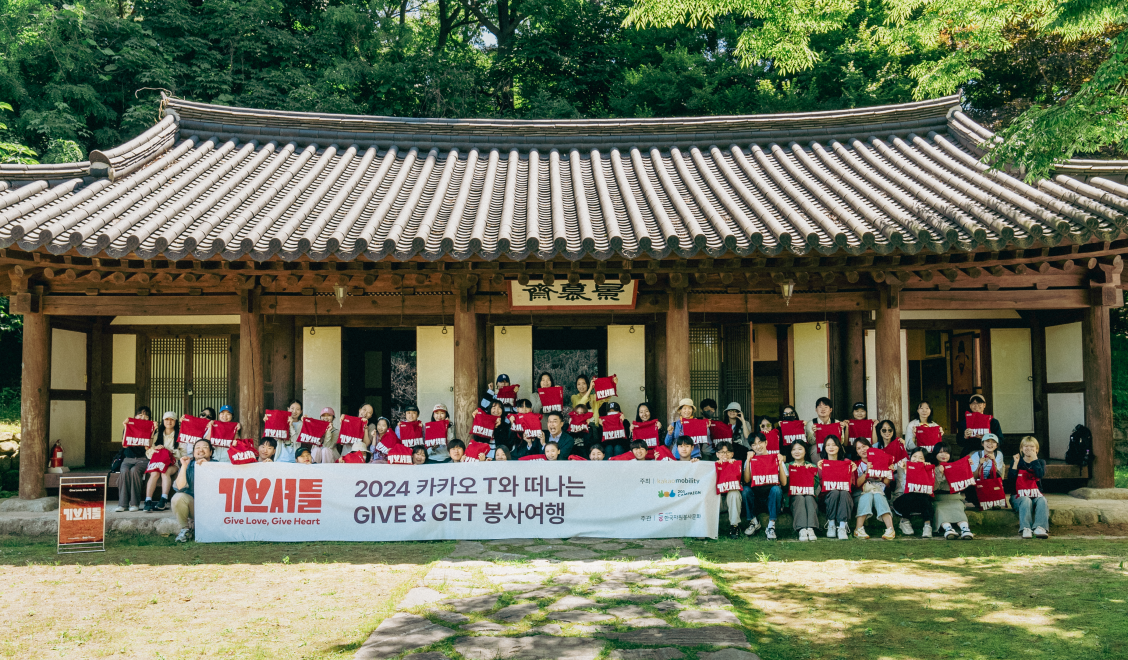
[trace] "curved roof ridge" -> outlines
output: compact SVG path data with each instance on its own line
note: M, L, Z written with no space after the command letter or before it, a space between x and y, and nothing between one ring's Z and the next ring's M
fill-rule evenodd
M778 130L794 131L805 128L829 129L861 125L892 125L930 120L942 120L959 100L958 94L929 100L900 104L818 112L662 118L535 120L486 118L456 119L354 115L245 108L202 103L171 97L165 99L166 112L172 111L185 122L251 127L278 127L297 132L312 130L354 132L389 135L401 138L407 135L432 134L499 138L504 135L535 137L590 135L653 135L657 138L684 133L715 133Z

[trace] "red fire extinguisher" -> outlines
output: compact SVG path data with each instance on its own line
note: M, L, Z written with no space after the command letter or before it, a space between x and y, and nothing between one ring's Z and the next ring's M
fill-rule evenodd
M60 445L60 441L57 440L52 450L49 467L54 468L63 467L63 450Z

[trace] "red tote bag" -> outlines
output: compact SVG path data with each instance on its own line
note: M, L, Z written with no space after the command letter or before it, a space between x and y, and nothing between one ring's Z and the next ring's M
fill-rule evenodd
M238 423L234 421L230 422L214 421L211 427L210 436L211 444L215 447L233 447L236 441L237 428Z
M732 442L733 438L733 433L732 428L728 423L722 422L712 422L709 428L713 445L715 446L723 442Z
M489 439L493 439L498 417L489 414L481 409L477 409L474 415L472 429L472 435L483 438Z
M448 430L450 425L450 420L439 420L435 421L424 423L424 445L430 448L445 445L447 441Z
M401 444L395 444L386 452L388 464L405 465L412 465L412 453L411 449L406 447Z
M629 451L612 457L606 460L613 461L628 461L637 460L635 456L632 451Z
M258 459L257 451L252 440L246 438L235 440L229 451L228 458L231 463L237 465L256 463Z
M814 430L817 453L821 453L824 447L826 438L832 435L839 437L841 434L841 426L837 424L814 424Z
M659 445L647 451L647 460L662 461L675 461L677 460L666 446Z
M400 443L407 447L412 447L423 444L423 430L421 421L417 420L412 422L402 421L398 423Z
M975 487L979 502L979 506L981 510L986 510L998 508L1005 508L1007 504L1003 486L1002 478L996 477L995 478L979 479L975 481Z
M150 459L146 469L146 473L151 473L155 472L163 474L167 472L171 466L173 461L171 453L167 448L162 447L154 452L153 456Z
M483 460L488 454L490 450L489 444L472 441L467 446L463 460L469 462L477 462Z
M505 405L511 406L515 404L518 385L511 385L500 387L496 399Z
M867 453L867 459L869 463L868 474L868 478L887 479L892 479L892 459L890 455L882 450L876 449L871 447Z
M376 440L374 447L375 450L389 456L393 447L402 446L398 438L393 431L389 430Z
M359 442L363 442L367 424L363 418L346 415L342 415L341 424L338 436L338 444L353 444Z
M574 435L588 432L588 422L594 414L590 412L583 413L569 412L569 433Z
M615 375L608 377L596 378L593 384L594 395L597 400L607 399L617 395L617 387L614 379Z
M824 460L820 471L821 481L821 487L824 492L837 490L847 492L851 491L851 477L853 470L853 465L851 461L845 460Z
M904 443L902 439L898 438L890 442L883 450L888 454L889 454L894 464L895 464L908 457L908 454Z
M933 452L935 447L942 442L941 429L939 426L932 426L928 427L918 426L915 431L915 441L918 446L925 448L928 452Z
M782 435L782 443L789 445L796 441L801 440L806 441L806 436L805 423L801 421L790 420L779 422L779 429Z
M127 422L123 442L123 447L149 447L155 427L155 423L150 420L145 420L134 418L130 418Z
M860 438L872 441L873 435L874 421L867 419L859 420L851 418L848 422L848 433L850 441Z
M695 419L681 418L683 435L690 437L693 441L695 445L700 444L706 444L709 442L708 427L708 420L702 419Z
M1019 470L1016 479L1016 494L1020 497L1038 498L1043 496L1039 487L1038 480L1034 477L1033 473L1027 470Z
M204 438L209 420L204 418L185 415L180 425L179 442L186 444L192 444Z
M779 465L777 456L771 455L763 455L761 456L749 456L747 460L747 464L752 486L779 485Z
M934 494L935 480L935 467L929 463L908 462L906 465L906 493L919 493L931 496Z
M290 415L289 411L281 410L265 410L264 437L269 437L277 439L285 439L289 437L290 429Z
M632 440L637 440L644 441L648 447L655 447L658 443L658 435L660 431L661 423L659 420L650 420L642 422L634 422L631 429Z
M966 456L956 461L947 463L939 463L944 471L945 479L948 481L950 493L955 494L961 492L975 484L975 479L970 464L970 459Z
M802 466L790 465L788 477L790 495L809 495L813 496L815 493L814 482L817 469L815 466Z
M321 420L310 417L303 418L299 434L299 442L319 446L323 445L323 438L331 423L331 422Z
M563 387L558 386L547 388L539 388L537 392L540 399L542 413L555 412L561 412L563 408Z
M525 439L538 437L538 432L542 431L542 415L530 412L517 415L523 435Z
M518 461L547 461L546 455L542 454L531 454L533 455L527 455L519 458Z
M739 461L730 461L726 462L716 462L714 465L716 473L716 489L718 494L723 494L732 491L738 491L742 489L741 476L741 465Z
M618 413L611 413L600 418L603 430L602 437L602 441L621 440L626 439L626 433L623 422L622 415Z
M780 450L780 433L779 429L773 429L765 435L767 447L767 454L772 455L779 454Z
M968 412L965 415L966 428L970 431L972 436L981 436L990 432L992 416L980 413Z

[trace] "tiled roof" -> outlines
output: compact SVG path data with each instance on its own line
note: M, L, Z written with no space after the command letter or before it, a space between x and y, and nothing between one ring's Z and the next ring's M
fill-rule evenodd
M959 112L955 96L925 102L835 112L680 119L536 121L403 119L241 109L166 99L164 119L146 133L111 151L92 151L89 162L35 167L0 166L0 246L97 257L272 259L438 258L613 257L780 254L845 254L992 249L1114 239L1122 234L1128 211L1128 187L1107 178L1078 179L1063 174L1031 185L977 162L978 144L992 135Z

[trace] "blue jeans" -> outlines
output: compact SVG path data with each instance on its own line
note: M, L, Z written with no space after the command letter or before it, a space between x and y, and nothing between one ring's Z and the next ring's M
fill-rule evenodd
M1010 501L1013 509L1017 512L1020 529L1031 529L1035 527L1040 527L1049 530L1049 513L1047 500L1043 497L1033 498L1012 496ZM1030 523L1033 510L1033 525Z
M782 504L782 490L779 485L751 487L745 484L742 491L742 495L746 514L750 520L754 519L758 508L762 510L765 502L770 521L776 521ZM762 505L757 508L757 504Z

